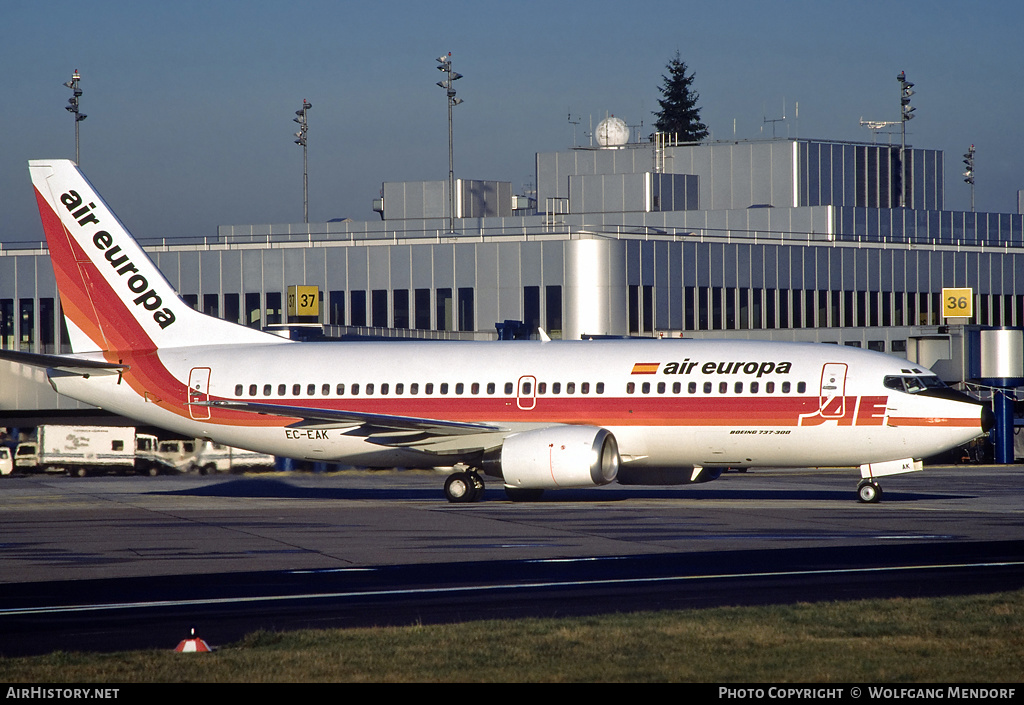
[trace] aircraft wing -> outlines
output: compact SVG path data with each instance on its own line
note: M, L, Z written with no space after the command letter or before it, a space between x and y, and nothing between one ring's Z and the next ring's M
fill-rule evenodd
M291 428L343 428L350 435L361 436L378 445L396 447L409 447L427 452L452 453L482 450L498 446L511 429L490 424L462 422L383 414L239 401L220 400L192 404L259 414L299 418L298 422L291 424Z
M2 360L84 376L104 374L118 374L129 368L129 365L77 358L70 356L32 353L10 350L0 349L0 360Z

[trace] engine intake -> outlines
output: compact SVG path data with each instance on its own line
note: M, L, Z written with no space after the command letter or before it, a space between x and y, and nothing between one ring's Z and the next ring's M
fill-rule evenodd
M567 425L522 432L508 436L499 451L489 464L499 464L498 473L508 487L531 489L549 489L598 486L611 483L616 479L621 461L614 436L608 430L596 427Z

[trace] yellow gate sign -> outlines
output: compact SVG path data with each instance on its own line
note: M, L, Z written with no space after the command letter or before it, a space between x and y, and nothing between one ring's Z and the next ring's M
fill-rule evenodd
M947 318L956 317L971 318L973 315L973 288L942 288L943 312L943 316Z
M287 292L288 304L288 316L319 316L319 290L318 286L300 285L288 286Z

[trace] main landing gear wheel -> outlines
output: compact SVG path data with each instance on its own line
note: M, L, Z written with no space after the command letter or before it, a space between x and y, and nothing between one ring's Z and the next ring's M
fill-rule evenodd
M879 484L873 480L864 480L859 483L857 492L860 503L876 503L880 501L882 494L882 490Z
M484 489L484 483L476 472L457 472L447 478L444 485L445 496L450 503L467 503L479 501L482 497Z

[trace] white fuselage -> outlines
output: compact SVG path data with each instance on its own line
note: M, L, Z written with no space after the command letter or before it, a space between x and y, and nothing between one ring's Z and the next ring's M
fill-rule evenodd
M982 432L977 404L898 391L884 385L885 377L925 373L903 359L839 346L731 341L653 340L607 340L566 342L342 342L172 348L125 361L130 367L122 376L58 377L53 382L60 393L177 432L276 455L376 467L445 465L460 455L383 446L353 431L353 424L297 424L296 417L261 415L205 406L205 402L226 400L464 422L481 422L516 431L566 424L602 427L614 433L623 462L639 468L703 466L844 466L926 456L964 443Z

